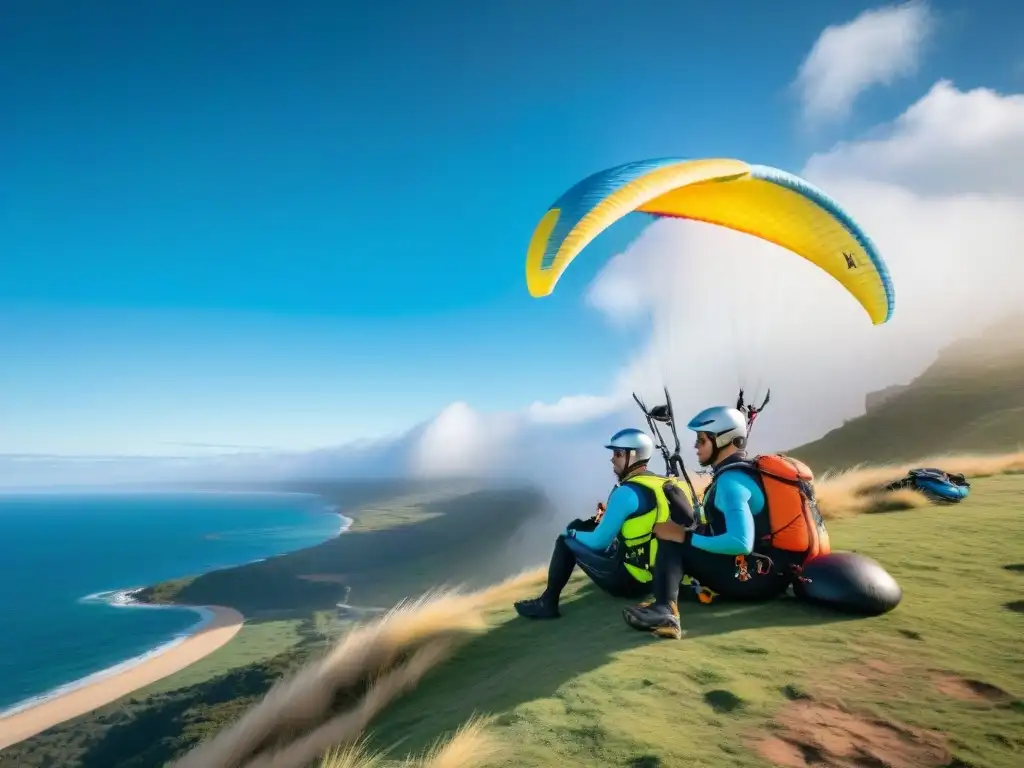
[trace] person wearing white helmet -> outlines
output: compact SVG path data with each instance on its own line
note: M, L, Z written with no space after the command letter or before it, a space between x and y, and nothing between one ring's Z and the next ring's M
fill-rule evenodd
M684 573L719 595L738 599L759 600L776 596L786 589L788 582L773 573L749 573L736 565L754 553L758 516L766 518L766 497L753 471L725 471L733 467L737 470L750 466L745 453L748 431L748 420L740 410L725 406L716 406L700 411L686 426L696 433L695 448L700 466L712 468L712 481L704 493L703 504L707 524L690 530L677 530L677 541L661 543L655 570L655 583L665 583L662 595L650 603L625 608L623 615L627 623L634 628L669 637L679 637L678 593Z
M557 539L550 561L546 588L540 597L515 603L516 611L525 618L558 618L560 596L577 564L604 591L619 597L637 597L650 591L650 583L655 557L649 545L654 525L669 514L667 502L662 504L664 478L649 471L647 467L655 448L653 440L641 430L629 428L618 431L605 446L610 451L612 468L618 482L611 492L606 504L598 504L598 513L588 520L574 520Z
M604 447L612 451L611 460L614 472L620 481L629 475L644 469L654 454L654 441L644 431L633 428L627 428L616 433Z
M741 411L735 408L723 406L716 406L703 410L691 419L686 428L698 433L695 445L698 461L703 466L717 466L733 457L742 458L745 452L747 437L747 418Z

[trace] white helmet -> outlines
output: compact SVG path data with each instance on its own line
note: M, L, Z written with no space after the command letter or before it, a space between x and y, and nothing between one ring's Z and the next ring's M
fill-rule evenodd
M649 461L654 451L654 443L648 435L639 429L627 428L615 433L605 448L632 451L631 460L627 460L627 467L636 463Z
M742 441L734 444L739 448L744 448L747 436L747 421L745 416L739 409L723 406L715 406L706 409L694 416L687 425L688 429L697 432L704 432L713 436L713 441L716 449L722 449L737 440Z

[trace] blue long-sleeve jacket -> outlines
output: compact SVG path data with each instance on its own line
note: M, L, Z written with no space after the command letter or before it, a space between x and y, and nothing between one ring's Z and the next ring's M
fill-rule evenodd
M764 512L765 502L763 493L755 480L741 469L725 472L716 479L715 492L712 500L715 508L720 511L725 521L726 531L713 537L693 533L691 537L692 546L712 553L730 555L750 554L753 550L755 539L754 516ZM592 551L602 552L611 546L627 518L639 510L641 502L640 494L630 485L620 485L613 489L606 504L606 510L598 526L592 531L575 531L575 540Z
M640 496L634 488L627 485L619 485L614 488L610 494L606 503L606 510L595 530L591 531L575 531L575 540L590 550L597 552L601 552L607 549L615 540L627 518L639 510L641 501Z
M730 470L716 478L712 504L724 517L726 531L713 537L692 533L691 542L693 547L712 553L728 555L747 555L752 552L755 542L755 516L765 512L765 497L755 479L743 470Z

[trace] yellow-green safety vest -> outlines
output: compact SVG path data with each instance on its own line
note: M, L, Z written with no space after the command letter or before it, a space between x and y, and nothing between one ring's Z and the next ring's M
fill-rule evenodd
M635 484L650 489L655 497L655 507L651 509L641 509L629 516L623 524L618 536L619 545L622 550L623 566L640 583L650 582L653 578L653 571L658 549L658 541L653 535L653 527L670 519L669 503L662 487L667 481L678 485L692 505L696 507L693 495L687 485L679 483L677 478L666 478L649 472L628 478L621 485Z

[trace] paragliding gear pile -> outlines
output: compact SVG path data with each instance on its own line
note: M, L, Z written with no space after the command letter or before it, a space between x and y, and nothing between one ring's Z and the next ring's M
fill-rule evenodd
M893 491L903 489L910 489L918 491L927 497L931 502L939 504L954 504L960 502L969 495L970 483L963 474L948 473L938 468L916 468L910 470L905 477L883 486L884 491Z
M688 529L695 529L705 519L698 495L686 469L681 454L681 446L677 431L671 397L667 388L664 388L665 404L648 408L640 398L633 392L633 398L644 414L650 429L656 440L656 448L661 452L668 477L680 478L686 483L693 501L694 518ZM670 451L668 444L658 427L659 423L668 426L674 442L674 446ZM673 498L673 493L679 491L671 484L666 484L665 493L676 512L676 503Z

